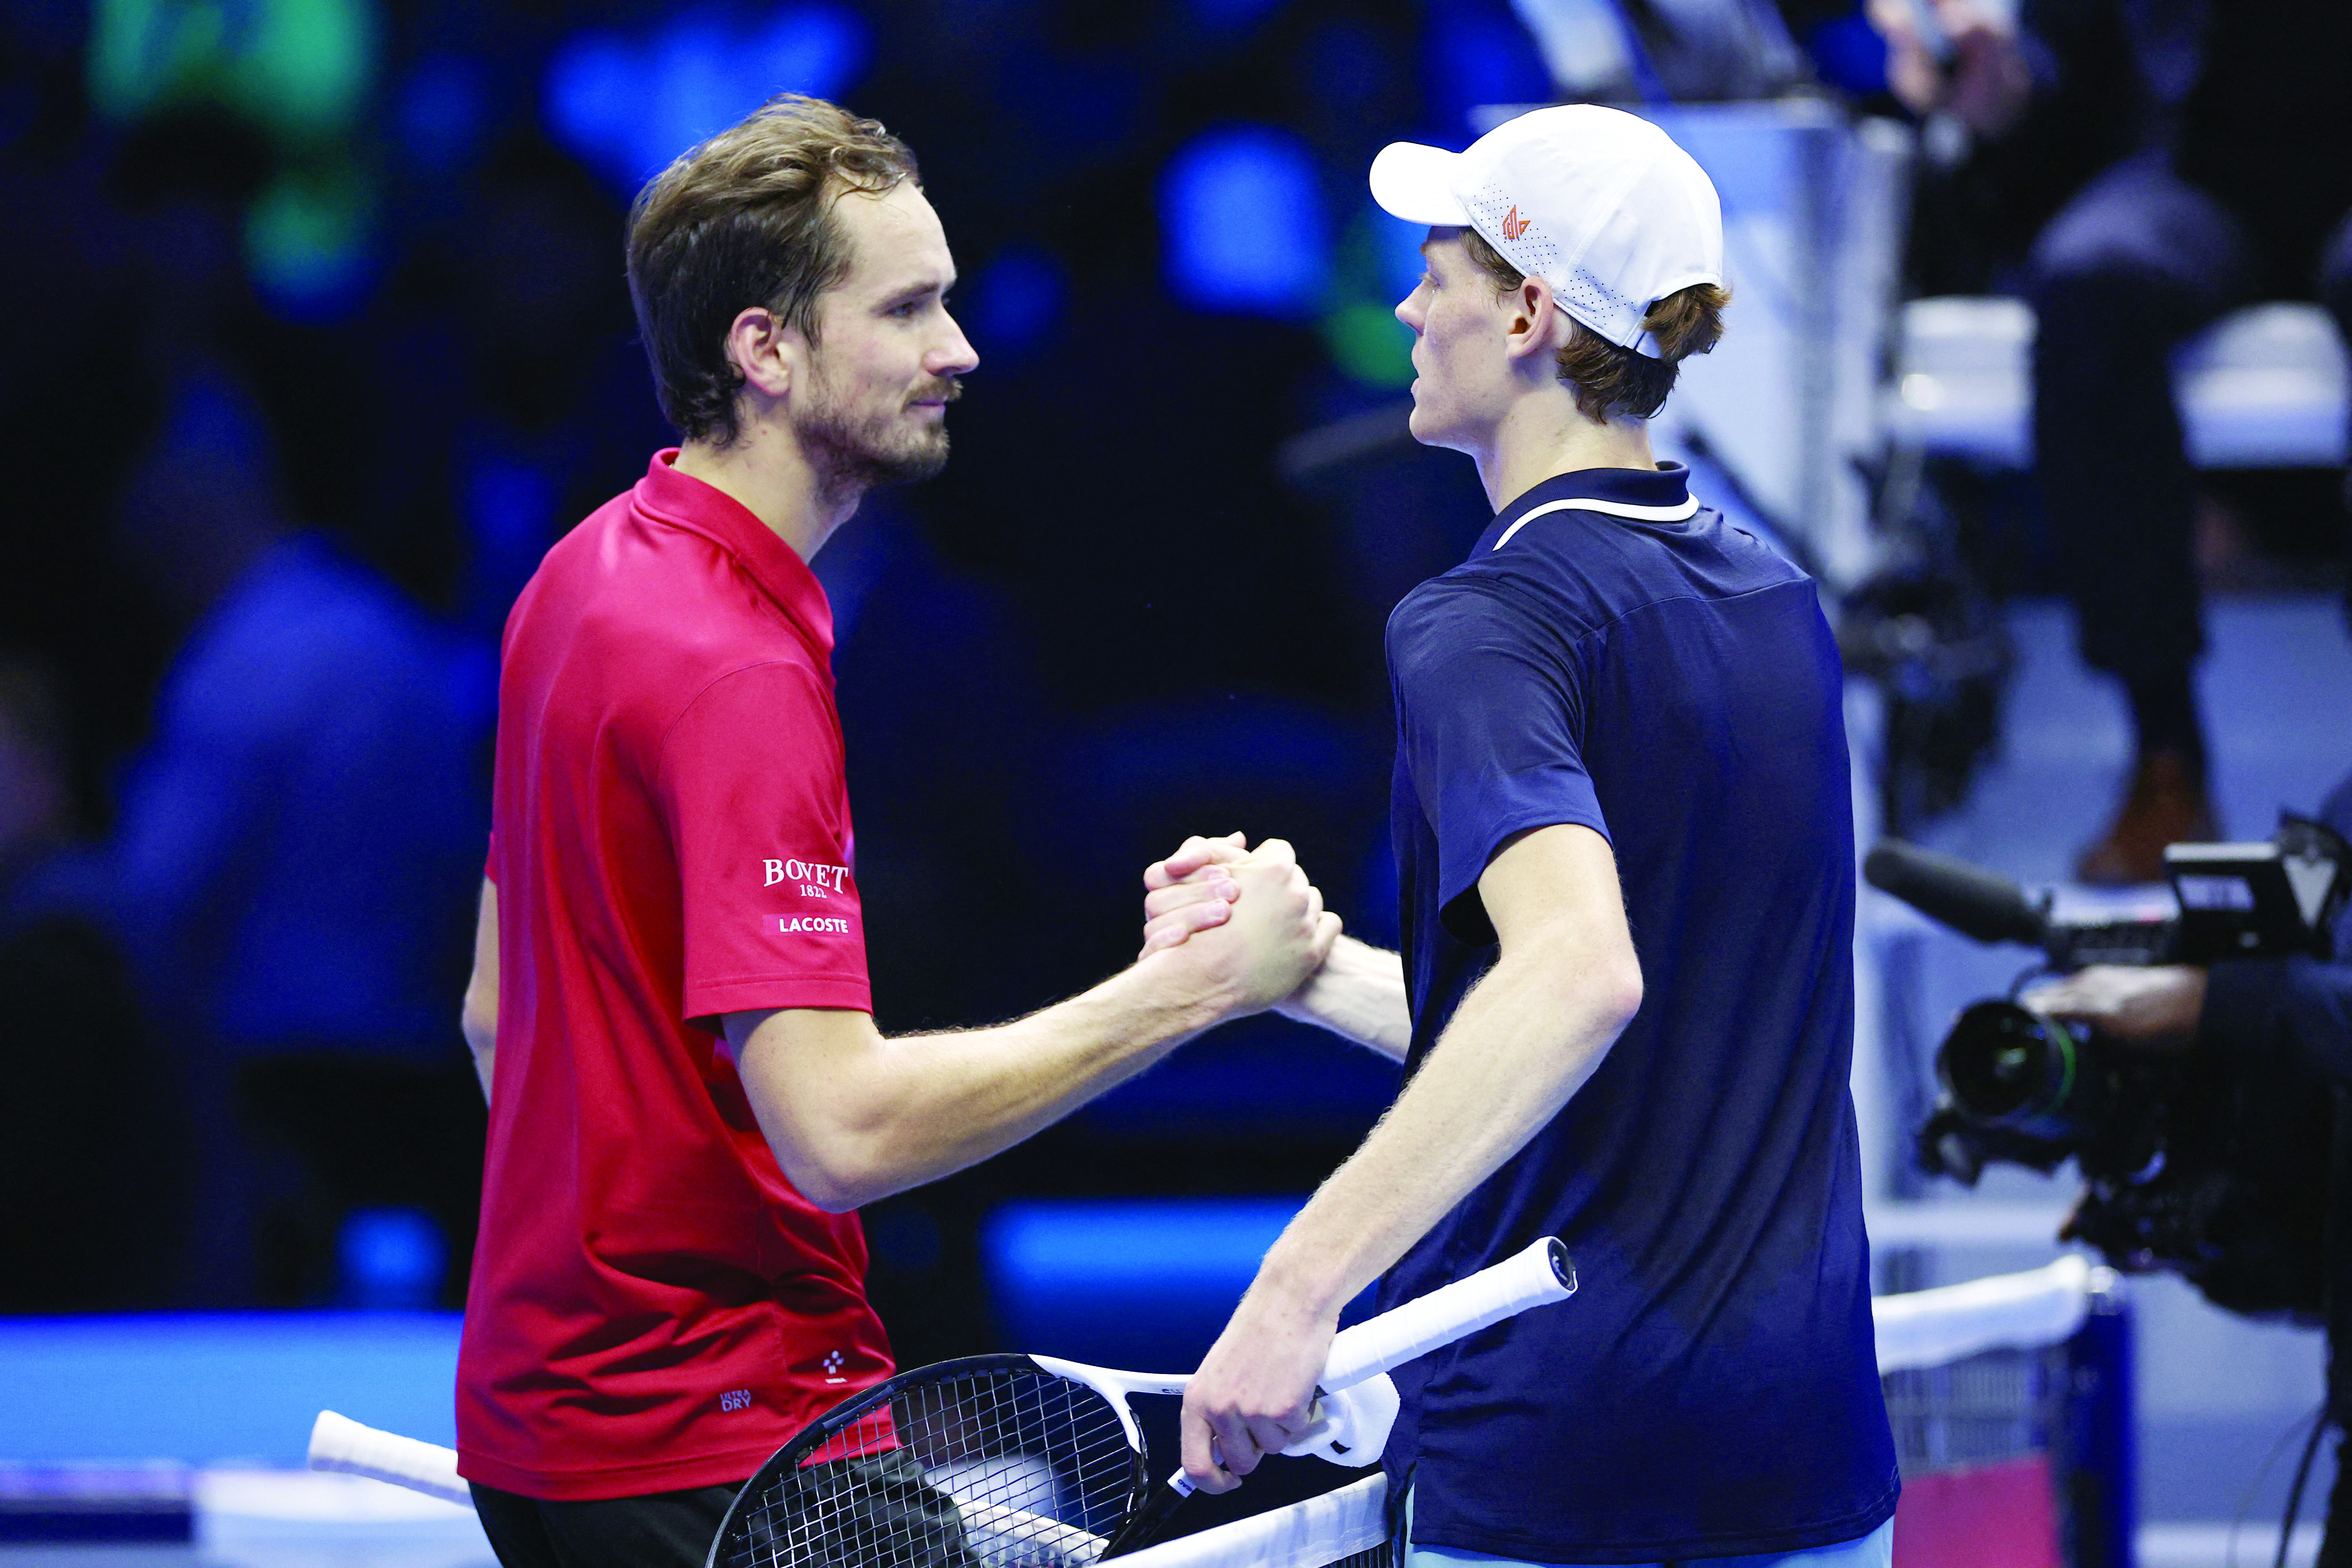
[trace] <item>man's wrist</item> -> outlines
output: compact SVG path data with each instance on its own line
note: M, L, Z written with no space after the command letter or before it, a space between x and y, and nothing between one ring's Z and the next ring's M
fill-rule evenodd
M1334 1320L1353 1294L1346 1277L1347 1258L1298 1236L1295 1228L1277 1241L1264 1259L1253 1292L1265 1292L1272 1304L1308 1321Z
M1145 1005L1164 1015L1169 1037L1182 1037L1203 1032L1239 1015L1245 1001L1230 977L1221 977L1187 963L1178 948L1166 948L1146 954L1127 971L1124 977L1139 986Z
M1332 986L1370 973L1367 961L1371 951L1361 942L1343 934L1336 941L1322 964L1295 991L1276 1005L1276 1011L1297 1021L1324 1024L1331 1016Z

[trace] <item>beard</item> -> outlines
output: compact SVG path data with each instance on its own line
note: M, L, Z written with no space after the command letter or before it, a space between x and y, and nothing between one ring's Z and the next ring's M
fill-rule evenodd
M920 482L937 476L947 463L950 444L943 420L935 424L914 424L905 420L905 402L894 409L859 416L852 414L828 384L820 380L812 386L813 396L794 414L794 430L824 492L843 499L877 487ZM952 401L961 395L961 382L950 380L925 390L920 395Z

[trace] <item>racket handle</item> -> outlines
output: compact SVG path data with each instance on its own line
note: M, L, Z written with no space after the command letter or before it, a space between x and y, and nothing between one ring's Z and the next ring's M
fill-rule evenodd
M1555 1237L1544 1237L1511 1258L1337 1334L1319 1386L1334 1394L1528 1309L1565 1299L1576 1290L1576 1276L1563 1245Z
M457 1475L457 1455L451 1449L366 1426L331 1411L321 1411L314 1424L307 1460L311 1470L345 1472L398 1485L471 1509L474 1501L466 1481Z
M1401 1396L1392 1381L1384 1373L1365 1379L1347 1389L1321 1394L1311 1411L1316 1422L1281 1451L1294 1457L1311 1455L1345 1467L1363 1468L1380 1461L1401 1408Z

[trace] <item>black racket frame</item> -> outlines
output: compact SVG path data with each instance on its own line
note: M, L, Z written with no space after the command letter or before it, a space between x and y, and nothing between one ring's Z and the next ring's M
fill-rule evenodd
M826 1412L774 1453L738 1491L712 1540L704 1568L722 1568L720 1548L741 1525L748 1500L755 1499L782 1475L793 1469L852 1426L908 1390L1002 1372L1023 1372L1059 1378L1065 1375L1019 1353L994 1353L950 1360L902 1372L852 1396ZM1121 1408L1124 1427L1131 1434L1129 1495L1114 1541L1133 1550L1132 1527L1150 1490L1149 1458L1139 1426L1122 1399L1102 1395ZM1115 1555L1121 1546L1114 1545L1104 1556Z

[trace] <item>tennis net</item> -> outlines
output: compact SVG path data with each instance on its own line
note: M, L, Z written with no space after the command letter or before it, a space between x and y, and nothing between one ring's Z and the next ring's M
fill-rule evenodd
M1397 1558L1388 1531L1385 1477L1376 1474L1334 1491L1137 1552L1120 1560L1133 1568L1395 1568Z
M1874 1303L1879 1367L1906 1485L1894 1544L1896 1568L2093 1568L2129 1561L2113 1555L2107 1530L2130 1505L2118 1467L2128 1460L2128 1440L2113 1429L2129 1372L2117 1349L2123 1331L2111 1274L2072 1256L2041 1269L1879 1299ZM1149 1548L1124 1560L1134 1568L1398 1568L1400 1557L1390 1537L1384 1479L1375 1475L1319 1497Z
M1896 1568L2117 1568L2131 1562L2133 1515L2129 1321L2111 1271L2070 1255L2042 1269L1880 1299L1874 1303L1881 1377L1905 1482L1895 1542Z

